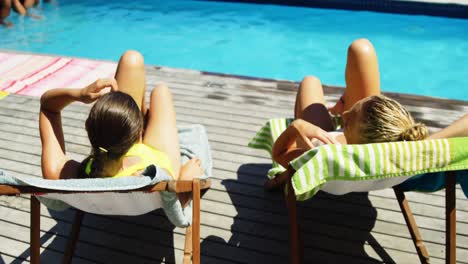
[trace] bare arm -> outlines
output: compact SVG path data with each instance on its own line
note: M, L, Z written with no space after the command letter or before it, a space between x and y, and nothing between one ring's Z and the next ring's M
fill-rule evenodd
M65 149L64 138L61 123L61 114L51 112L41 109L39 121L40 137L41 137L42 149L41 165L43 177L46 179L56 179L73 178L77 176L79 164L78 162L72 160L65 155Z
M286 168L288 167L290 161L301 155L306 151L314 147L315 146L311 143L311 139L316 138L325 143L326 144L334 144L339 143L334 138L328 135L328 133L319 127L301 119L297 119L281 134L274 144L272 152L273 159L281 165ZM298 140L299 142L300 148L297 144Z
M79 164L69 159L66 155L63 131L61 121L61 114L60 112L65 106L79 98L79 90L63 89L57 89L46 92L41 98L41 107L39 121L40 136L42 145L42 151L41 164L43 177L47 179L61 179L71 177L76 177L77 173L77 168ZM71 164L72 166L65 166L65 164ZM64 170L65 167L70 169Z
M41 164L43 177L47 179L60 179L76 177L78 172L79 163L70 159L66 154L64 136L61 121L61 112L66 106L75 101L89 103L97 99L105 93L104 88L108 86L116 87L115 80L111 81L103 80L99 80L94 83L82 89L70 89L62 88L50 90L43 94L41 98L41 106L39 120L40 135L42 146L42 151Z
M290 161L303 154L307 150L302 148L298 148L296 145L296 139L298 135L297 126L297 122L296 124L293 122L278 138L275 142L273 148L272 152L273 160L277 162L284 167L287 168Z
M81 89L58 88L54 89L48 91L42 95L40 100L41 102L41 110L43 110L54 113L60 113L66 106L75 101L80 101L81 95Z
M442 138L461 137L467 137L468 135L468 114L465 114L465 115L447 127L429 136L428 139L438 139Z

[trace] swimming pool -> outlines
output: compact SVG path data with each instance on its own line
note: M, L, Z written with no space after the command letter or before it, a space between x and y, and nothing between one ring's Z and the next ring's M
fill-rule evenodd
M457 99L468 100L468 20L421 16L414 16L351 11L233 3L178 0L167 1L141 0L130 1L122 0L109 1L99 0L61 0L53 4L43 4L34 12L43 16L42 21L13 15L10 19L16 26L11 29L0 28L0 49L5 49L101 59L116 60L125 49L138 49L145 57L146 63L166 66L277 79L299 80L306 74L316 75L326 84L344 86L344 70L347 46L354 38L367 37L373 42L378 54L383 90Z

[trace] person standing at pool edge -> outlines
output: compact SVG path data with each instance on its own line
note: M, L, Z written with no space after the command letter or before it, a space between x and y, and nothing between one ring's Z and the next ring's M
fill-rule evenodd
M12 2L12 7L14 10L16 12L21 15L27 15L27 9L28 9L38 4L39 4L39 0L11 0ZM39 18L40 17L32 16L35 18Z
M28 9L39 4L39 0L0 0L0 25L2 25L6 27L10 27L14 25L10 22L5 20L10 14L11 10L12 9L19 14L25 16L23 15L28 15L36 19L40 19L43 17L27 13L27 9Z

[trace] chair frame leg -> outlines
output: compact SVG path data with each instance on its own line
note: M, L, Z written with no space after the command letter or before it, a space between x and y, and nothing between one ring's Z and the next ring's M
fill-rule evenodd
M414 217L411 211L407 200L403 191L395 187L394 190L396 197L405 220L407 226L416 249L417 253L421 263L425 264L430 263L429 255L426 248L424 244Z
M456 196L455 190L456 178L456 173L452 171L446 172L446 264L456 264Z
M286 200L288 209L289 227L289 234L290 256L290 264L297 264L302 263L301 248L299 229L300 229L298 220L297 203L291 181L292 177L288 182L287 187L287 196Z
M192 245L193 241L192 236L192 226L188 226L186 229L186 233L184 251L183 262L184 264L188 264L191 262L192 252Z
M41 209L39 200L33 195L31 195L30 202L31 202L30 223L30 258L32 264L40 264L40 211Z
M193 182L193 206L192 211L193 209L192 230L192 263L196 264L200 264L200 195L201 197L200 190L200 182L198 179L194 179Z
M83 218L85 214L83 211L77 209L74 220L69 236L67 247L63 257L62 262L64 264L68 264L72 262L72 260L77 241L78 241L81 226Z

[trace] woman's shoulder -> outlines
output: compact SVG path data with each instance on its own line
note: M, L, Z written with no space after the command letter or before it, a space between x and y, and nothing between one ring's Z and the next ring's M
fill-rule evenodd
M81 163L75 160L71 159L68 159L63 162L63 164L59 170L55 171L51 171L43 170L43 177L46 179L58 180L59 179L67 179L80 178L81 168Z

